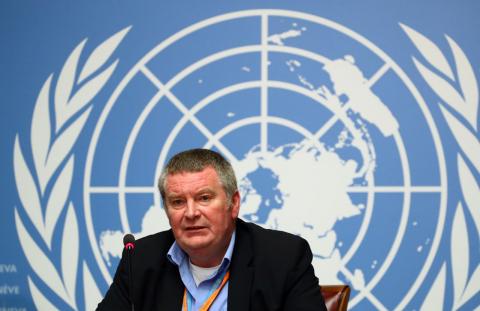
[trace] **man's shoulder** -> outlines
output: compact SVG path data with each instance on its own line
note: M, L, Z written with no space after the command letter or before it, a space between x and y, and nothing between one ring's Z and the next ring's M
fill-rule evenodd
M264 228L255 224L239 221L237 224L237 235L239 243L234 245L237 247L235 254L241 259L236 259L240 262L247 262L255 267L256 271L265 278L282 282L282 278L286 277L286 274L295 269L300 265L304 267L310 265L312 258L312 253L307 241L301 237L293 234L282 231Z
M151 249L156 249L155 253L167 253L174 241L173 234L171 230L167 230L150 235L148 235L139 239L135 242L135 251L138 253L147 251Z
M301 237L284 231L264 228L256 224L239 220L237 227L238 234L245 234L250 236L252 243L256 251L260 251L266 253L273 251L278 254L278 252L289 252L293 248L303 248L308 247L308 242Z

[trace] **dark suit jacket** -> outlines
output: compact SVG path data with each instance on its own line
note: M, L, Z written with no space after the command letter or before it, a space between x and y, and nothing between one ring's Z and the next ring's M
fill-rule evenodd
M266 310L326 310L316 277L311 263L312 254L307 242L303 239L288 233L264 229L254 224L244 222L238 218L236 228L236 239L230 267L230 277L228 287L228 311ZM177 267L168 260L166 254L174 241L173 232L169 230L137 240L132 259L132 264L135 310L181 310L184 287ZM128 291L128 267L125 253L124 253L111 286L102 302L98 305L98 310L130 310Z

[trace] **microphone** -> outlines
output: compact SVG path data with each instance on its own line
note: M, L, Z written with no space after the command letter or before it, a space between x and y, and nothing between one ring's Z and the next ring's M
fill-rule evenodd
M135 237L131 234L126 234L123 239L123 241L124 245L127 250L133 250L135 246Z
M134 311L133 290L133 280L132 265L132 261L131 257L134 249L135 247L135 237L131 234L126 234L123 239L124 246L127 253L128 267L129 289L129 293L131 305L131 310Z

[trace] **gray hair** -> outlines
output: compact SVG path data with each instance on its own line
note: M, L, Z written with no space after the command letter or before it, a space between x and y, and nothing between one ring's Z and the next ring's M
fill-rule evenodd
M165 202L166 186L166 182L167 176L184 172L199 172L208 167L214 168L218 176L226 194L229 205L233 196L238 190L236 177L231 164L219 153L211 150L198 148L196 149L186 150L175 155L168 161L161 174L158 181L158 186L163 202Z

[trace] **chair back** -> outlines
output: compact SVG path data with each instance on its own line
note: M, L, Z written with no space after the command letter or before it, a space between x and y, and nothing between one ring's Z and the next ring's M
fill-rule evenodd
M350 293L350 287L347 285L321 285L320 289L324 299L326 307L328 311L346 311L349 299Z

